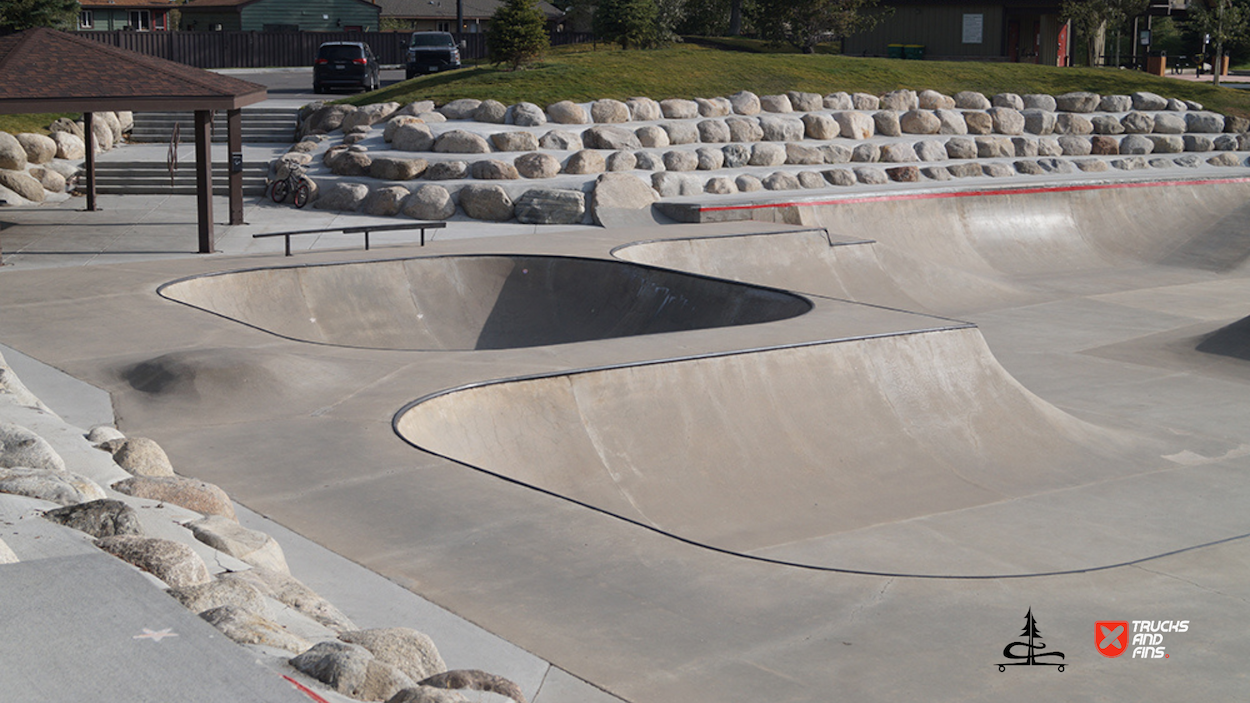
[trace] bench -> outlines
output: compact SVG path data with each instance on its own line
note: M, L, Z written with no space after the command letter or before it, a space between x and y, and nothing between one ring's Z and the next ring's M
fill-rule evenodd
M370 247L370 232L394 231L420 229L420 244L424 247L426 229L446 228L446 222L413 222L404 224L390 225L367 225L348 227L305 230L254 234L253 239L281 236L285 238L285 256L291 256L291 237L297 235L339 232L350 234L364 233L364 247L367 251Z

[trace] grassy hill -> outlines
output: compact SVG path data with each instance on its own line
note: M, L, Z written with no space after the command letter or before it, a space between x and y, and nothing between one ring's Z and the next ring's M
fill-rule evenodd
M1219 112L1250 116L1250 91L1222 88L1127 70L1044 67L1030 64L890 60L822 54L767 53L725 49L688 43L657 50L623 51L610 45L562 47L549 53L544 61L531 68L514 72L483 66L417 78L381 90L343 100L352 104L429 99L441 104L456 98L494 99L507 104L525 100L544 106L561 100L586 101L599 98L651 97L656 99L724 96L744 89L764 95L796 90L825 94L836 91L882 93L898 88L933 89L949 95L967 89L991 95L999 92L1059 94L1082 89L1102 94L1126 94L1141 90L1197 101Z

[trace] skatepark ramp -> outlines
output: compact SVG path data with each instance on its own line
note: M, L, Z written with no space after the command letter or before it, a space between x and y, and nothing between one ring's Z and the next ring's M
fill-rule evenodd
M870 526L988 504L1108 479L1142 467L1129 461L1128 439L1070 417L1028 392L997 364L976 327L965 326L497 382L449 391L416 402L396 416L396 431L414 446L679 537L737 553L761 552ZM790 561L828 567L819 551L806 555L800 550L786 554Z
M186 279L169 283L159 291L166 297L287 338L348 347L407 350L477 350L517 348L678 331L760 323L793 317L807 312L811 306L804 298L785 292L615 261L543 256L457 256L254 269Z

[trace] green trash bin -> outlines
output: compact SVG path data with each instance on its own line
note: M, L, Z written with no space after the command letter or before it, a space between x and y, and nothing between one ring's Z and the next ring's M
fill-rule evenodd
M887 58L896 59L904 59L904 44L887 44Z
M912 44L904 46L904 57L909 60L923 60L925 55L925 45L920 45Z

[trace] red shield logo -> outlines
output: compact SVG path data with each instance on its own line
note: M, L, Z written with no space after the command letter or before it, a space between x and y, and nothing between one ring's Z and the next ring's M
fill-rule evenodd
M1117 657L1124 653L1129 643L1129 623L1125 621L1097 621L1095 625L1095 643L1099 653L1106 657L1113 658Z

